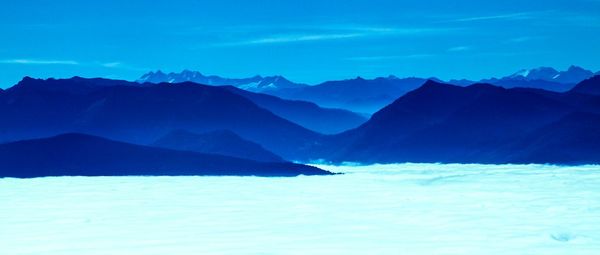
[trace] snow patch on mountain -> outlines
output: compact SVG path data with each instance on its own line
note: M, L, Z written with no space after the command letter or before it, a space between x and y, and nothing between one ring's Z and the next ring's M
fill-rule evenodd
M539 80L559 83L566 84L575 84L580 82L593 76L595 74L590 71L577 66L570 66L567 70L563 71L557 71L556 69L549 67L542 67L531 69L524 69L501 79L505 80L515 79L522 80Z
M307 86L305 85L292 82L281 76L269 76L263 77L259 75L247 78L224 78L219 76L213 75L206 76L201 73L196 71L184 70L179 73L172 72L167 74L159 70L158 71L146 73L135 82L141 83L171 83L192 82L207 85L218 86L229 85L237 87L241 89L257 92L263 92L273 90L289 88L297 88Z

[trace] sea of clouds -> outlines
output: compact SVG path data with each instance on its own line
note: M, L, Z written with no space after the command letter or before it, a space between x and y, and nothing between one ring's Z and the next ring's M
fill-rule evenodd
M600 166L498 165L424 164L398 164L362 166L319 166L325 169L346 174L330 176L302 176L294 178L228 177L58 177L27 179L0 179L0 246L3 254L135 254L423 254L598 254L600 247Z

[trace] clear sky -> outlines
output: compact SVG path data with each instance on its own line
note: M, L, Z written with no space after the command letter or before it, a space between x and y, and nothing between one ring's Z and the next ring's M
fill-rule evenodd
M0 87L9 87L26 75L43 78L73 76L118 78L133 80L150 70L177 71L188 69L230 77L281 74L294 81L309 83L360 76L371 77L387 75L477 79L510 74L522 68L549 66L564 69L573 64L596 71L600 70L600 0L491 1L477 0L447 1L403 0L368 0L236 1L230 0L208 1L175 0L163 1L106 0L102 1L72 1L62 0L22 1L3 1L0 8Z

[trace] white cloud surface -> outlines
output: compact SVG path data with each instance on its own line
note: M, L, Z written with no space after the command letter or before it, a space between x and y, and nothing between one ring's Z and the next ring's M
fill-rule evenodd
M408 254L541 254L549 255L580 254L596 255L600 248L600 166L567 167L539 165L525 165L398 164L363 166L321 166L327 170L347 173L343 175L287 178L231 177L63 177L24 179L0 179L0 236L3 254L44 254L48 255L113 254L336 254Z

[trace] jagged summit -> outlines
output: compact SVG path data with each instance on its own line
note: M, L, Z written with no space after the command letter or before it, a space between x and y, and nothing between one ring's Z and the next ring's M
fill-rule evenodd
M541 67L530 69L523 69L518 72L501 79L512 79L535 80L540 80L560 83L569 84L574 84L582 81L586 79L591 77L594 73L590 71L574 65L571 65L567 70L563 71L557 71L556 69L549 67Z
M291 88L297 88L307 86L305 85L292 82L280 75L272 76L265 76L257 75L247 78L226 78L214 75L205 75L197 71L193 71L186 69L178 73L172 72L167 74L159 70L155 72L149 72L140 77L137 81L139 83L171 83L192 82L207 85L219 86L228 85L234 86L243 89L256 92L262 92L272 90Z

